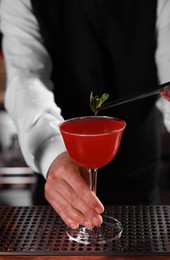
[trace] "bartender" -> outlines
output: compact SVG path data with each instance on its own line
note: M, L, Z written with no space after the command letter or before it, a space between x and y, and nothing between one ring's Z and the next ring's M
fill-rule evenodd
M170 34L170 1L166 0L137 0L116 1L108 0L39 1L35 0L1 0L0 7L1 30L3 34L3 51L5 58L7 74L7 86L5 100L5 106L16 126L21 148L27 164L35 171L43 174L45 181L45 196L47 200L61 217L65 223L75 228L80 224L88 226L99 225L102 221L101 215L106 204L153 204L159 202L160 144L160 128L161 116L160 109L165 112L165 122L169 131L170 127L169 103L165 98L160 100L160 96L155 96L103 111L101 114L122 118L126 121L127 125L118 154L110 164L99 170L97 197L90 189L85 179L88 175L87 170L80 167L73 162L67 152L57 125L65 119L78 116L91 115L89 104L89 98L91 91L98 96L105 92L109 93L110 100L116 99L147 90L170 80L170 46L169 42ZM163 96L168 98L168 91ZM159 110L156 105L159 100Z

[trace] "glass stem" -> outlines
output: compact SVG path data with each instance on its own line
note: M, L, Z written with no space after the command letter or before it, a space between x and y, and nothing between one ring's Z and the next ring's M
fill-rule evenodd
M97 190L97 169L89 169L90 181L90 187L92 191L96 194Z

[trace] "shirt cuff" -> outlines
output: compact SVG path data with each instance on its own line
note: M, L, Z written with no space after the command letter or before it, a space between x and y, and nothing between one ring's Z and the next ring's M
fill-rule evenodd
M66 151L66 149L62 138L61 135L57 135L57 136L52 137L45 142L41 147L37 153L35 157L35 162L45 179L47 178L47 174L50 167L52 163L56 158L58 156L62 153Z

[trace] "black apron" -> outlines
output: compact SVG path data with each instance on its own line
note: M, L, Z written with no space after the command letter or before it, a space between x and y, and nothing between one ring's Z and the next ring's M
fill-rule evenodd
M157 0L153 0L76 0L51 0L45 1L31 0L34 12L38 20L45 45L52 59L53 67L51 78L54 84L54 91L56 104L62 108L62 114L65 119L72 117L88 115L93 115L89 106L89 97L91 91L100 96L104 92L109 92L109 101L152 88L158 84L156 67L154 57L156 46L156 33L155 29ZM154 96L100 112L99 114L109 115L122 118L128 123L124 133L119 151L115 159L107 166L99 170L98 177L98 189L97 194L104 204L136 204L141 203L145 204L157 202L157 194L159 174L160 144L160 115L154 104L158 97Z

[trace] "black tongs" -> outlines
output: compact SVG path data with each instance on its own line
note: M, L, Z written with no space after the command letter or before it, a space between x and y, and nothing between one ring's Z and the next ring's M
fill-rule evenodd
M143 92L135 94L118 99L115 100L110 102L105 103L100 107L95 110L97 111L101 111L110 108L120 105L130 102L134 101L147 97L158 94L161 92L169 91L170 89L170 82L167 82L148 90L145 92Z

